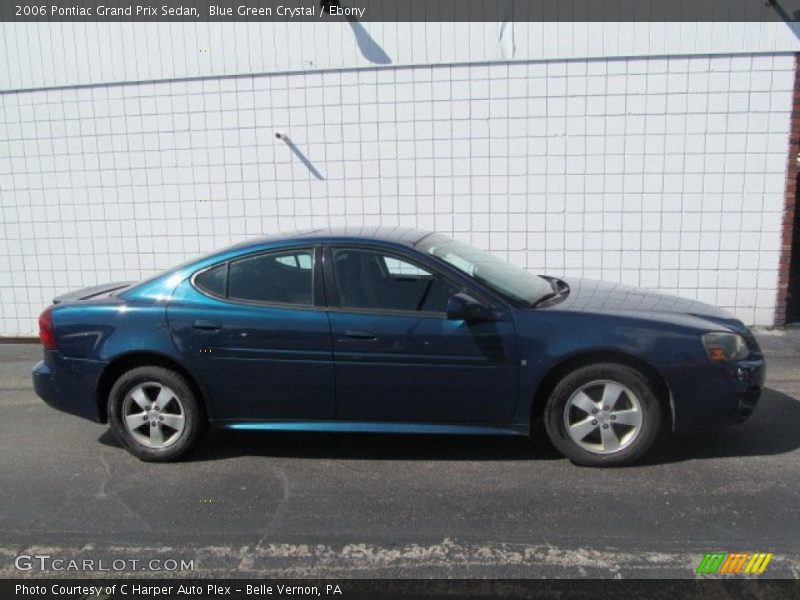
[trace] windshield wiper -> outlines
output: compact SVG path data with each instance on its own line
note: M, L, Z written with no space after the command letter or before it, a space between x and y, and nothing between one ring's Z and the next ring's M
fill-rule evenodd
M545 294L531 304L531 308L536 308L556 298L567 295L570 290L569 286L563 281L553 277L539 276L548 281L551 285L553 291Z
M535 308L548 301L554 298L558 297L559 293L557 292L551 292L542 296L531 304L531 308Z

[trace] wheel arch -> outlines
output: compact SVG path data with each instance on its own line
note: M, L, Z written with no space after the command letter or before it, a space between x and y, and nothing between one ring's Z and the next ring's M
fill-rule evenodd
M624 352L613 350L597 350L584 352L570 356L560 361L550 369L537 387L534 396L531 414L531 420L540 419L543 415L547 400L558 382L571 372L579 368L599 363L615 363L635 369L646 378L651 385L663 409L664 418L669 420L669 425L671 429L675 420L674 408L671 398L671 393L665 380L658 370L644 360Z
M95 395L98 419L102 423L108 423L108 396L114 384L122 374L134 368L145 366L155 366L169 369L178 373L184 377L201 405L206 417L210 417L209 405L207 396L194 374L173 358L157 352L149 351L133 351L116 357L106 366L98 379Z

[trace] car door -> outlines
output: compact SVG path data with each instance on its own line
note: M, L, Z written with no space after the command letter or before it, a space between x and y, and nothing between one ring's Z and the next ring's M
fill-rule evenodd
M345 245L328 247L325 256L325 278L334 351L336 387L336 415L338 419L358 421L394 421L440 423L504 423L510 421L515 411L518 391L518 374L515 330L512 318L471 324L445 318L447 300L464 287L404 253L371 247Z
M334 377L330 331L322 294L317 256L319 249L304 247L256 253L207 268L182 283L174 293L167 310L172 337L179 351L194 366L210 392L216 419L241 420L266 419L273 420L296 419L311 420L330 419L335 417Z

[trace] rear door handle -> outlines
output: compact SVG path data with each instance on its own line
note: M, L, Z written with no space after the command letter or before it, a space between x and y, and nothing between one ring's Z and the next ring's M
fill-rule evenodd
M208 331L215 331L220 329L223 327L220 323L208 320L202 319L198 319L193 322L192 326L193 328Z
M346 330L344 334L345 337L350 339L365 340L373 340L377 339L377 335L373 332L361 330Z

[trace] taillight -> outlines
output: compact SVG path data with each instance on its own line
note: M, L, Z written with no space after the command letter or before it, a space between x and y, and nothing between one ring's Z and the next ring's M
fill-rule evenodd
M51 314L54 307L50 306L42 312L39 318L39 334L40 340L45 350L55 350L57 346L54 334Z

